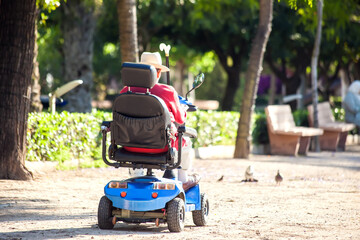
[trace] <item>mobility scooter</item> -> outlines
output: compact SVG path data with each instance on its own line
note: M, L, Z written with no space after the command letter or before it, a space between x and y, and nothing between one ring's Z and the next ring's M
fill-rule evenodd
M120 94L115 100L113 106L113 121L103 121L101 128L103 136L102 143L102 156L105 163L116 168L123 167L134 169L147 169L146 175L122 180L111 180L104 188L105 195L101 198L98 208L98 225L100 229L112 229L118 221L129 223L139 223L154 222L158 227L160 223L166 223L170 232L179 232L184 229L185 213L191 211L194 224L198 226L206 226L209 210L209 203L205 194L200 192L199 183L185 192L181 181L177 180L173 171L181 167L182 136L188 136L193 138L197 136L196 130L189 128L184 125L179 126L177 130L178 138L178 149L170 146L171 137L170 130L171 123L169 110L163 100L147 91L146 93L139 93L131 92L131 87L140 87L151 89L157 82L155 66L138 63L124 63L121 72L124 85L130 87L128 92ZM126 151L124 147L156 148L161 149L168 145L167 152L156 154L137 153ZM202 73L195 78L192 90L200 86L204 77ZM180 103L188 105L188 111L196 110L195 106L188 102L187 98L181 98ZM156 177L152 170L163 170L165 174L161 177ZM110 145L107 149L107 135L111 133Z

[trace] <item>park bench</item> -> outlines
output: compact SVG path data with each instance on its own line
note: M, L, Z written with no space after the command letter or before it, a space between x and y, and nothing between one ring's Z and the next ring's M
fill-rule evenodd
M318 111L318 118L319 128L324 129L324 134L319 138L321 150L325 150L334 151L338 150L345 151L345 145L348 132L354 129L355 125L351 123L339 122L335 121L329 102L322 102L317 105ZM313 105L309 105L307 108L309 113L308 118L310 126L314 126L313 121L314 123L313 116Z
M299 127L295 125L294 119L289 105L270 105L265 108L265 112L267 117L267 126L270 143L270 148L271 154L276 155L291 155L296 156L299 154L306 155L308 151L311 137L320 135L324 134L322 129L305 127Z

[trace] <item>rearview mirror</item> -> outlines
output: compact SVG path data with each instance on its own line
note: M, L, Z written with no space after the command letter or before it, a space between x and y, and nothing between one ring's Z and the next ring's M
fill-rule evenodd
M196 89L201 86L201 85L204 81L205 75L204 77L204 73L201 73L197 75L194 79L193 86L192 84L192 89L189 90L186 95L186 99L188 99L188 94L192 91Z
M194 80L193 85L193 89L195 89L199 87L204 81L204 73L201 73L197 75Z

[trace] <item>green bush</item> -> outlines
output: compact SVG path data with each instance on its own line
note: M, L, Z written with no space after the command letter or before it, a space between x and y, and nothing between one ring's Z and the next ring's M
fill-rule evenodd
M254 122L252 132L252 143L254 143L256 145L264 144L268 144L269 143L269 139L267 129L266 117L265 113L261 112L254 114Z
M332 109L333 113L334 116L336 121L340 121L344 122L345 120L345 111L344 109L340 107L335 107L337 108Z
M27 144L27 160L32 161L56 161L65 168L64 162L75 159L91 159L94 161L87 161L79 162L78 167L90 167L105 166L102 161L100 124L104 120L112 120L112 112L94 111L90 114L72 113L65 112L53 114L47 113L30 113L28 121ZM187 122L187 126L197 129L198 137L192 141L195 148L217 145L234 145L235 143L240 113L236 112L202 111L188 113ZM261 112L254 115L254 123L252 126L252 142L255 144L265 144L269 143L267 128L265 113ZM308 112L304 110L294 112L294 119L297 126L308 126L307 120ZM340 108L335 108L334 113L335 119L342 121L344 117L344 110Z
M298 126L302 126L309 127L308 116L308 111L306 110L297 110L292 113L294 118L295 125Z
M97 160L102 158L99 149L101 144L100 125L104 119L111 119L111 114L98 111L95 111L91 114L72 113L64 112L52 114L48 113L30 113L28 121L27 144L27 160L32 161L57 161L60 163L70 159L84 159L89 158Z
M231 112L209 111L197 111L188 113L187 120L187 126L191 127L197 130L198 134L198 138L194 139L193 145L195 148L202 147L217 145L234 145L236 137L239 117L241 115L237 112Z
M94 111L90 114L72 113L64 112L52 114L48 113L30 113L28 121L27 144L27 160L32 161L58 161L60 166L67 160L80 159L92 159L96 161L92 162L80 162L78 166L98 166L102 161L100 124L104 120L112 120L112 114L108 112L98 111ZM198 147L216 145L230 145L234 144L236 135L239 113L235 112L224 112L199 111L192 113L188 113L187 126L195 128L198 132L198 138L194 140L194 147ZM61 168L68 168L64 166Z

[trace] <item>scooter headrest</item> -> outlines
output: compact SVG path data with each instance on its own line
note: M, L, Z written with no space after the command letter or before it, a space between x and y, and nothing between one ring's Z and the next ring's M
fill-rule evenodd
M146 64L125 62L122 66L121 74L122 76L122 80L125 86L131 87L135 87L152 88L157 82L157 72L154 66Z

